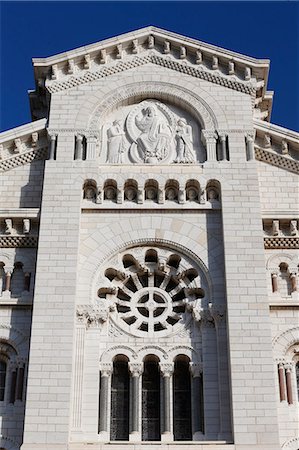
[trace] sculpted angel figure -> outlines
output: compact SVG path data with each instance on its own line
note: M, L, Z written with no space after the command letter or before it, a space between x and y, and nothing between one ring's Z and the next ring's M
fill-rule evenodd
M186 118L180 118L177 123L177 126L175 138L176 138L177 154L176 163L191 163L195 162L195 156L193 148L192 130L191 126L187 124Z
M152 106L148 106L147 108L143 109L141 118L136 115L135 122L136 126L141 132L140 136L138 137L136 141L139 152L143 157L145 162L153 163L165 158L169 148L171 137L171 130L168 124L157 116L156 109Z
M112 164L117 163L122 163L122 157L125 150L125 133L122 127L120 120L115 120L112 125L107 131L108 143L108 151L107 162Z

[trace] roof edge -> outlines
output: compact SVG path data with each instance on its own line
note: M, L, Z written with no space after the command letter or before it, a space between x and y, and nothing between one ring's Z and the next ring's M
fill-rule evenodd
M284 136L291 140L295 141L299 144L299 132L285 128L281 126L260 120L261 119L253 119L253 123L255 127L256 128L260 130L265 132L269 132L278 136Z
M96 42L88 45L69 50L69 51L60 53L44 58L32 58L32 62L35 67L51 65L63 61L63 60L82 56L87 53L99 50L103 47L113 44L117 44L128 39L132 39L144 36L148 34L152 33L163 38L167 37L187 44L196 48L201 47L201 46L210 51L229 56L237 60L248 61L252 65L267 68L270 63L270 59L258 59L214 45L189 37L160 28L153 26L149 26L102 40Z
M13 140L19 137L36 132L46 129L47 120L48 119L44 118L36 121L25 124L8 130L4 131L0 133L0 143L3 143L10 140Z

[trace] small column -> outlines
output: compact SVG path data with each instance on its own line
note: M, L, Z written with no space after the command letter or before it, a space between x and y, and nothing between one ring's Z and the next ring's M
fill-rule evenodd
M108 404L110 389L110 383L113 367L112 363L102 363L100 367L101 375L100 399L100 416L99 431L104 439L109 439L108 432Z
M131 385L132 389L131 404L132 410L131 415L130 434L129 441L141 441L141 436L139 424L139 398L140 382L141 376L143 372L143 363L129 363L129 368L131 375L131 381L132 379Z
M227 161L227 154L226 141L227 137L226 134L220 134L219 136L221 148L220 160L225 161Z
M247 155L247 161L255 159L254 146L254 139L252 135L248 134L246 136Z
M274 293L278 291L278 280L277 278L278 276L276 272L274 272L271 274L272 288L272 292Z
M5 273L5 292L9 292L11 287L11 283L12 269L8 270L6 270Z
M291 283L292 293L297 291L297 274L295 273L291 273L290 276Z
M26 272L24 275L24 291L25 291L29 292L30 290L30 278L31 276L29 272Z
M160 363L160 370L162 375L163 383L163 418L162 422L163 426L162 430L161 441L172 441L173 439L171 423L171 381L172 376L174 369L174 363L168 363L166 364Z
M280 400L281 402L286 400L286 395L285 376L285 372L283 363L279 363L278 368L279 386Z
M124 199L124 191L121 187L120 189L117 189L117 204L122 204Z
M202 138L206 146L207 156L207 162L212 162L217 161L216 152L216 133L213 131L202 130Z
M55 134L51 134L50 137L50 145L49 158L50 160L54 160L56 159L55 155L56 149L56 145L57 135Z
M75 159L78 160L82 160L83 156L83 136L81 134L77 134L76 137L76 142L75 155Z
M203 435L203 403L202 380L202 363L190 363L190 369L192 376L191 395L192 427L193 441L201 440Z
M97 136L91 135L87 137L87 142L86 159L88 160L92 160L96 159L96 152Z
M292 364L287 364L286 366L285 364L286 380L286 384L287 400L289 404L293 404L292 384L291 378L292 368Z
M23 399L23 394L24 376L24 365L22 365L22 366L18 368L17 380L16 385L16 400L22 401Z

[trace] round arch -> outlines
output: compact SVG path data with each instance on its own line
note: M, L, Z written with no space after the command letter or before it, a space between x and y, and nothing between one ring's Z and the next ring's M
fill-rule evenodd
M283 450L298 450L299 446L299 437L295 437L288 440L283 444L282 449Z
M279 359L283 359L285 358L290 347L295 344L299 343L299 327L294 327L278 335L273 339L272 344L274 355L275 358Z

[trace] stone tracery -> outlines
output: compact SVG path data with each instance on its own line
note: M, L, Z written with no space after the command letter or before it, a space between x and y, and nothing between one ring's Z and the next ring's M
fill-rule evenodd
M110 282L107 287L101 287L98 292L98 297L106 299L108 308L115 304L117 310L111 315L112 319L117 320L120 325L134 334L141 335L145 333L152 335L169 333L179 324L190 320L191 316L189 312L197 309L198 299L203 298L205 293L200 284L198 270L187 265L180 255L168 252L163 254L152 248L147 248L143 261L133 252L124 254L122 258L122 268L107 267L103 275L102 283Z

